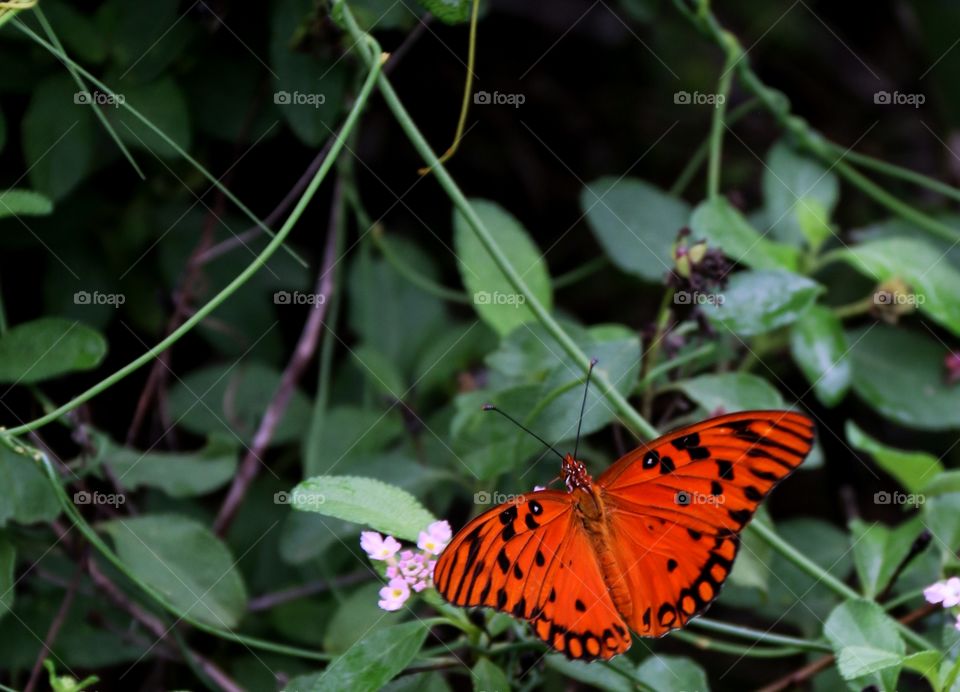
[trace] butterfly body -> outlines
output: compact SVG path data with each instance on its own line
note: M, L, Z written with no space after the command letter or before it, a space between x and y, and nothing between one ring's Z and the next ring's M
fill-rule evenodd
M712 603L729 574L739 546L739 535L766 494L802 462L813 443L813 424L805 415L778 411L756 411L722 416L670 433L625 455L594 480L582 462L567 454L560 470L567 491L545 490L533 492L481 514L464 527L441 554L433 577L439 591L448 601L461 606L489 606L530 622L535 634L554 649L574 659L606 659L628 650L631 644L630 630L647 637L657 637L683 626Z

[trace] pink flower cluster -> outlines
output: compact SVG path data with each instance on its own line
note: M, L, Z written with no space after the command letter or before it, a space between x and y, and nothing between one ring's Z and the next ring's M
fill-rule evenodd
M945 608L951 608L960 604L960 578L956 577L952 577L946 580L934 583L925 589L923 593L926 600L930 603L935 604L939 603ZM960 631L960 617L958 617L955 628Z
M419 553L409 549L401 551L401 544L392 536L384 536L374 531L361 532L361 546L371 559L386 561L386 575L389 581L387 585L380 590L378 604L383 610L392 611L399 610L409 598L412 590L416 593L432 586L432 577L436 562L436 558L443 550L452 537L452 531L448 521L438 521L430 524L425 531L419 532L418 543Z

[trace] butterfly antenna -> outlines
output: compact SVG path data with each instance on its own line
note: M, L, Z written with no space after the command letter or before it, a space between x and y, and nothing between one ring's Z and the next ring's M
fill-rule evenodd
M551 445L538 435L530 430L514 418L494 405L489 403L482 405L482 410L487 411L494 411L503 416L524 431L539 441L562 460L564 459L564 456Z
M588 371L586 378L584 392L579 419L578 422L576 440L575 444L574 459L579 459L577 455L581 433L582 423L585 411L588 390L591 377L594 367L599 361L595 358L591 358Z

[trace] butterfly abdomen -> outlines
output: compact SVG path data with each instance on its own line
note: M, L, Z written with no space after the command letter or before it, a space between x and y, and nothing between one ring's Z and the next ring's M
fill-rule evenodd
M589 490L580 490L581 497L577 504L580 516L591 542L598 561L605 584L615 607L625 619L629 619L634 609L625 575L618 562L612 548L614 537L610 535L601 494L597 486L591 486Z

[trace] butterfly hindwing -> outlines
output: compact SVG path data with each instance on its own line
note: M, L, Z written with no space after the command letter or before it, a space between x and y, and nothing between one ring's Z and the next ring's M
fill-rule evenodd
M455 605L492 607L522 619L529 620L536 635L550 646L572 658L609 658L630 648L630 636L610 597L591 544L575 514L570 494L557 491L538 491L492 509L474 519L457 534L438 559L434 574L435 585L443 597Z
M813 423L804 415L780 411L756 411L722 416L666 435L624 456L597 479L604 497L607 526L623 584L630 595L629 613L624 613L632 629L644 636L659 636L680 627L709 606L729 574L739 543L739 534L769 491L801 463L813 444Z

